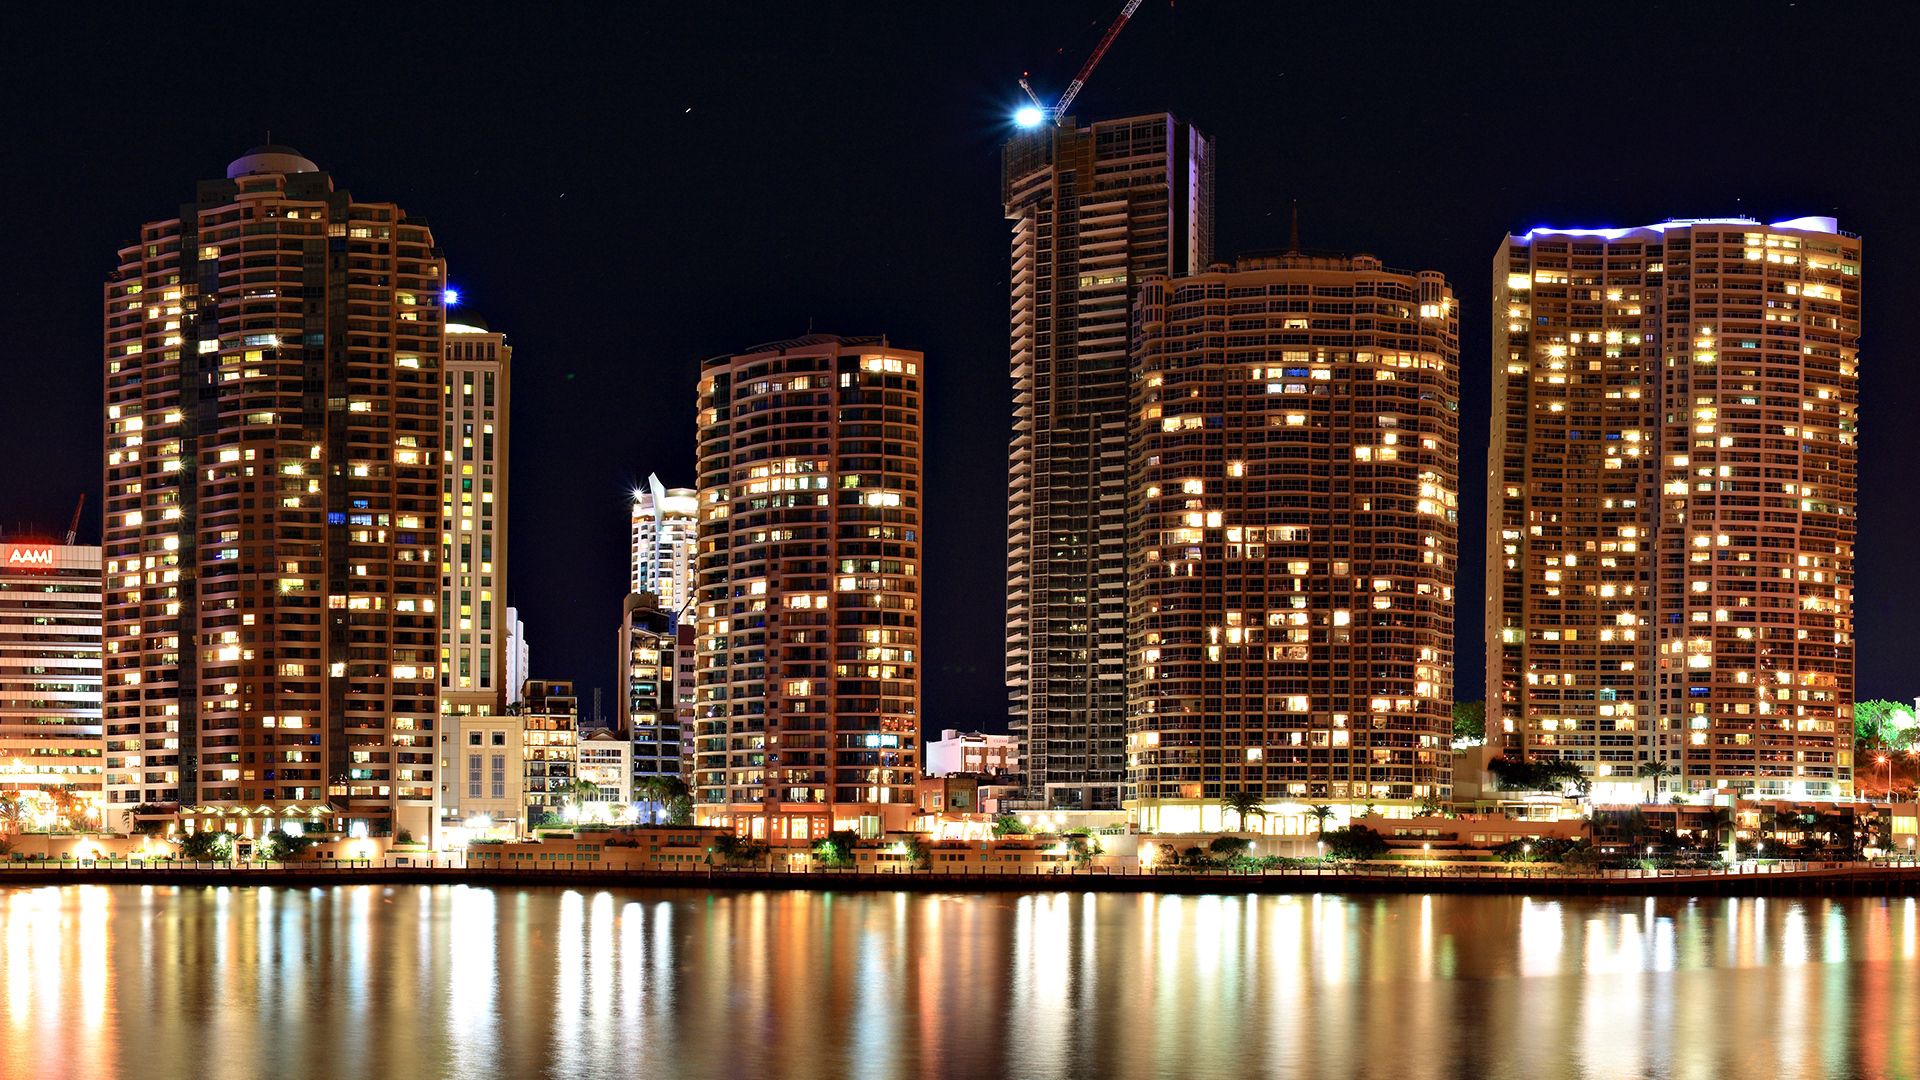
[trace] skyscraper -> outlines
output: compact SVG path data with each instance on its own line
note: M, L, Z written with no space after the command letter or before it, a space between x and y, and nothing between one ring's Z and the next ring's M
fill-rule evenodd
M1629 785L1649 762L1673 771L1676 790L1695 792L1726 786L1768 797L1837 797L1851 788L1852 564L1856 501L1860 242L1824 217L1765 224L1744 218L1673 221L1636 229L1536 230L1506 238L1494 260L1494 426L1489 455L1487 673L1489 733L1508 756L1573 760L1602 785Z
M1020 133L1003 153L1003 202L1012 227L1011 362L1016 407L1009 462L1007 679L1013 731L1020 736L1029 796L1051 807L1118 808L1125 773L1126 595L1126 507L1129 317L1138 284L1147 274L1194 274L1211 262L1213 176L1210 144L1202 134L1170 115L1156 114L1076 126L1071 118Z
M446 325L441 525L442 529L441 572L442 576L440 669L443 713L498 714L507 703L509 621L506 608L509 417L512 351L503 334L491 331L471 315Z
M379 834L404 828L426 836L435 791L433 729L439 712L438 652L444 264L428 228L394 204L354 199L311 161L283 146L261 146L232 162L223 179L202 182L177 217L147 222L105 287L105 718L110 803L180 803L194 808L300 813ZM203 826L233 821L233 815L189 815Z
M697 566L697 690L693 776L696 819L703 824L727 824L769 839L819 839L835 828L904 827L918 773L923 357L878 338L812 334L705 361L699 388L700 539Z
M92 824L118 828L122 822L98 817L103 789L101 706L101 549L97 547L17 540L0 543L0 795L65 792L49 798L48 809L72 796L71 814L88 816Z
M1249 791L1268 807L1267 827L1304 835L1309 803L1411 803L1450 795L1453 583L1457 540L1458 314L1450 287L1439 272L1388 270L1374 256L1326 256L1288 252L1185 278L1148 277L1138 298L1132 443L1128 754L1130 807L1144 831L1220 829L1223 797Z
M647 488L634 493L631 506L631 559L630 592L654 594L661 608L677 619L694 615L691 607L697 514L697 492L687 488L665 488L657 475L649 474Z

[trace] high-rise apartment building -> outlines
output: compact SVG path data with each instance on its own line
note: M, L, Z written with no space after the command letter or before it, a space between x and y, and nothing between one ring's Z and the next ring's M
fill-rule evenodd
M509 606L506 610L507 642L504 661L506 676L504 689L507 704L514 705L521 703L525 681L529 678L530 649L525 626L516 607Z
M1012 730L1020 737L1030 798L1051 807L1117 808L1125 775L1126 623L1126 507L1129 317L1138 284L1147 275L1197 273L1211 261L1213 173L1209 140L1175 117L1159 113L1078 126L1071 120L1022 132L1006 145L1003 157L1003 202L1012 227L1011 364L1016 409L1009 461L1007 668Z
M101 548L45 542L0 542L0 795L19 796L27 792L49 793L46 809L58 812L71 796L70 816L117 829L121 821L102 821L101 632Z
M632 744L630 764L634 781L650 776L684 776L682 729L677 703L678 637L673 616L659 606L657 598L647 593L630 594L623 603L619 659L619 683L621 690L618 717L618 732Z
M631 555L630 592L651 594L658 598L659 606L677 620L683 617L692 617L692 597L698 502L697 491L687 488L665 488L657 475L649 474L647 488L634 492L631 505Z
M699 386L699 499L697 691L693 777L696 819L773 839L815 839L836 828L904 827L918 778L923 357L878 338L813 334L706 361Z
M224 808L306 813L339 827L426 834L433 808L438 684L444 263L427 226L394 204L356 199L295 150L265 145L232 162L223 179L202 182L176 217L146 222L105 287L105 770L111 804L183 803L217 826Z
M1826 217L1771 223L1738 218L1674 221L1640 228L1531 231L1505 238L1494 265L1494 422L1489 452L1487 674L1489 736L1508 757L1569 759L1603 785L1631 785L1649 762L1673 770L1675 790L1741 789L1766 797L1838 797L1851 789L1852 551L1855 531L1861 244Z
M1391 270L1375 258L1286 253L1182 278L1148 277L1138 299L1132 448L1128 750L1129 806L1146 832L1219 828L1222 799L1244 790L1269 807L1268 828L1305 833L1308 803L1407 803L1448 798L1451 784L1452 607L1457 537L1458 313L1450 287L1439 272Z
M440 671L443 713L498 714L507 704L509 626L506 607L509 413L512 350L504 336L470 318L447 323L443 367L444 404L441 527Z

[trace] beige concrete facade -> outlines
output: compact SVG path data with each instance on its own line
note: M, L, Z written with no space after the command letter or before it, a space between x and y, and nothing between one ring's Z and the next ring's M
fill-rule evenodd
M879 339L816 334L706 361L699 386L700 543L697 564L697 692L692 781L697 822L734 826L768 839L821 837L835 828L888 828L911 812L919 766L923 356Z
M1405 802L1448 798L1451 766L1452 610L1458 523L1458 309L1440 273L1390 270L1373 257L1288 254L1248 259L1189 278L1147 278L1137 303L1129 519L1128 806L1146 831L1197 832L1230 793L1248 791L1267 804Z
M327 802L339 827L426 832L435 795L434 726L439 714L438 655L444 262L427 227L393 204L354 199L311 161L284 147L260 147L232 163L224 179L202 182L182 216L146 222L104 287L105 771L110 804L173 803L270 809Z
M1681 220L1632 230L1534 230L1505 240L1495 260L1494 421L1489 457L1487 664L1489 738L1511 756L1567 758L1595 777L1597 797L1623 797L1649 763L1674 771L1673 790L1696 793L1726 787L1764 798L1840 798L1851 791L1852 583L1856 508L1860 242L1823 217L1768 224L1744 219Z

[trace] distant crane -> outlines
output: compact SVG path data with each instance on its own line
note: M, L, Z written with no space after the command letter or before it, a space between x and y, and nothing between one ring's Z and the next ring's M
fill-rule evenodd
M83 492L80 497L65 537L66 546L72 546L76 544L78 530L85 501L85 493Z
M1127 0L1120 12L1054 106L1048 107L1040 99L1030 84L1027 73L1023 73L1018 83L1033 104L1029 107L1023 107L1016 114L1016 121L1021 127L1032 128L1044 123L1058 125L1094 70L1129 20L1141 5L1142 0Z

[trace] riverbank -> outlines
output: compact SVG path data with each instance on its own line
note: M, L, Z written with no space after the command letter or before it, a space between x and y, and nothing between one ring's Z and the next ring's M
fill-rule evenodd
M1568 874L1539 869L1288 870L1260 874L1194 873L1125 874L1073 873L768 872L752 870L624 871L588 868L521 869L353 864L297 864L263 867L238 864L119 865L0 863L0 887L77 884L314 887L353 884L403 885L562 886L602 888L947 893L1013 892L1064 892L1208 894L1352 893L1611 896L1920 896L1920 867L1835 866L1803 869L1747 868L1723 872L1609 871L1596 874Z

